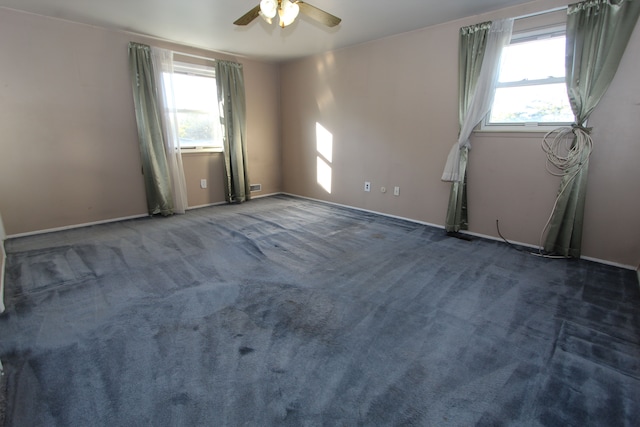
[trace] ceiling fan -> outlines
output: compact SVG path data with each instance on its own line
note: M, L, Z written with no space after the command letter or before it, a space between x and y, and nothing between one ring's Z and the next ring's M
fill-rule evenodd
M302 1L296 0L262 0L259 4L235 21L234 24L241 26L247 25L260 15L270 25L277 14L279 17L279 25L283 28L293 22L300 12L325 25L331 27L338 25L342 19Z

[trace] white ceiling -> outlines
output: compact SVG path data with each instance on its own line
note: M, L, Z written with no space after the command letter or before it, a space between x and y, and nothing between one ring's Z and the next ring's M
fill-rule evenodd
M531 0L307 0L310 4L342 18L341 24L333 28L327 28L302 15L290 26L282 29L275 24L269 25L259 17L246 27L233 26L234 21L259 3L259 0L0 0L0 6L102 27L124 30L151 36L201 48L269 60L285 60L300 57L357 44L417 29L514 5L525 3Z

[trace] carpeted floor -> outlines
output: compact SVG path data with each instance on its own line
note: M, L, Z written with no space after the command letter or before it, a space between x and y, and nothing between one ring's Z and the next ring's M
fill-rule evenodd
M637 426L640 413L640 292L634 272L589 262L544 259L513 250L502 243L477 239L471 242L446 237L442 230L404 221L287 196L273 196L244 204L198 209L181 216L134 220L7 241L6 313L0 316L0 354L7 382L6 426L371 426L402 425L429 426Z

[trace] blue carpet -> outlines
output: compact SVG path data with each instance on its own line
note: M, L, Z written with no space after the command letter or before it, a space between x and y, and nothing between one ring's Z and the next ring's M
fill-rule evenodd
M544 259L514 250L503 243L478 239L469 242L446 237L444 231L419 224L287 196L275 196L240 204L198 209L181 216L132 220L7 241L6 313L0 316L0 358L6 367L6 426L324 426L473 426L637 426L640 415L640 295L635 272L585 261Z

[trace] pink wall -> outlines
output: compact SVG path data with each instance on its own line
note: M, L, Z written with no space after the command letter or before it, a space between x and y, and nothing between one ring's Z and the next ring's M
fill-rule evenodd
M457 72L458 29L463 26L494 19L520 16L561 6L568 2L543 0L428 28L288 63L282 66L283 187L287 192L440 225L444 224L450 185L440 180L449 149L457 137ZM640 143L640 81L636 77L640 54L640 29L636 29L615 80L605 98L593 114L589 124L594 126L595 149L591 159L582 255L635 268L640 262L640 223L636 221L640 207ZM478 133L473 137L469 168L470 232L497 238L496 219L500 221L501 231L511 240L537 246L558 190L559 179L546 173L544 154L540 148L542 133ZM318 155L314 130L318 122L333 134L332 188L330 194L317 183L316 164ZM400 186L400 196L381 192L380 187L392 188ZM372 182L372 192L363 192L364 181Z
M0 207L8 235L147 214L128 64L127 46L131 40L212 58L231 59L243 63L247 93L247 133L251 181L263 184L263 194L281 191L278 109L278 65L159 42L139 36L4 9L0 9L0 130L0 150ZM190 206L224 201L222 173L219 163L210 162L210 154L188 159L188 186L194 196ZM200 178L216 177L205 194L198 193Z
M244 66L248 97L248 141L252 183L262 183L264 194L283 191L439 225L443 225L450 185L439 181L448 151L457 136L457 40L459 27L483 21L538 12L569 3L561 0L538 0L530 3L280 65L237 58ZM126 52L130 40L153 44L154 40L0 8L0 130L0 208L8 235L138 215L146 213ZM640 157L640 81L636 77L640 54L640 31L636 29L614 82L591 119L596 145L591 161L585 218L584 256L635 267L640 265L640 224L635 221L639 207ZM558 180L545 172L540 134L479 134L474 137L469 169L470 231L496 238L495 221L499 219L502 232L512 240L536 246L558 189ZM316 122L332 134L331 194L317 183L318 147L316 143ZM205 172L214 178L220 166L211 155L188 160L189 189L193 194ZM230 59L227 55L159 42L164 47L208 57ZM221 195L214 190L194 196L194 205L217 202ZM372 192L363 192L364 180L372 182ZM400 196L393 196L394 186L400 186Z

